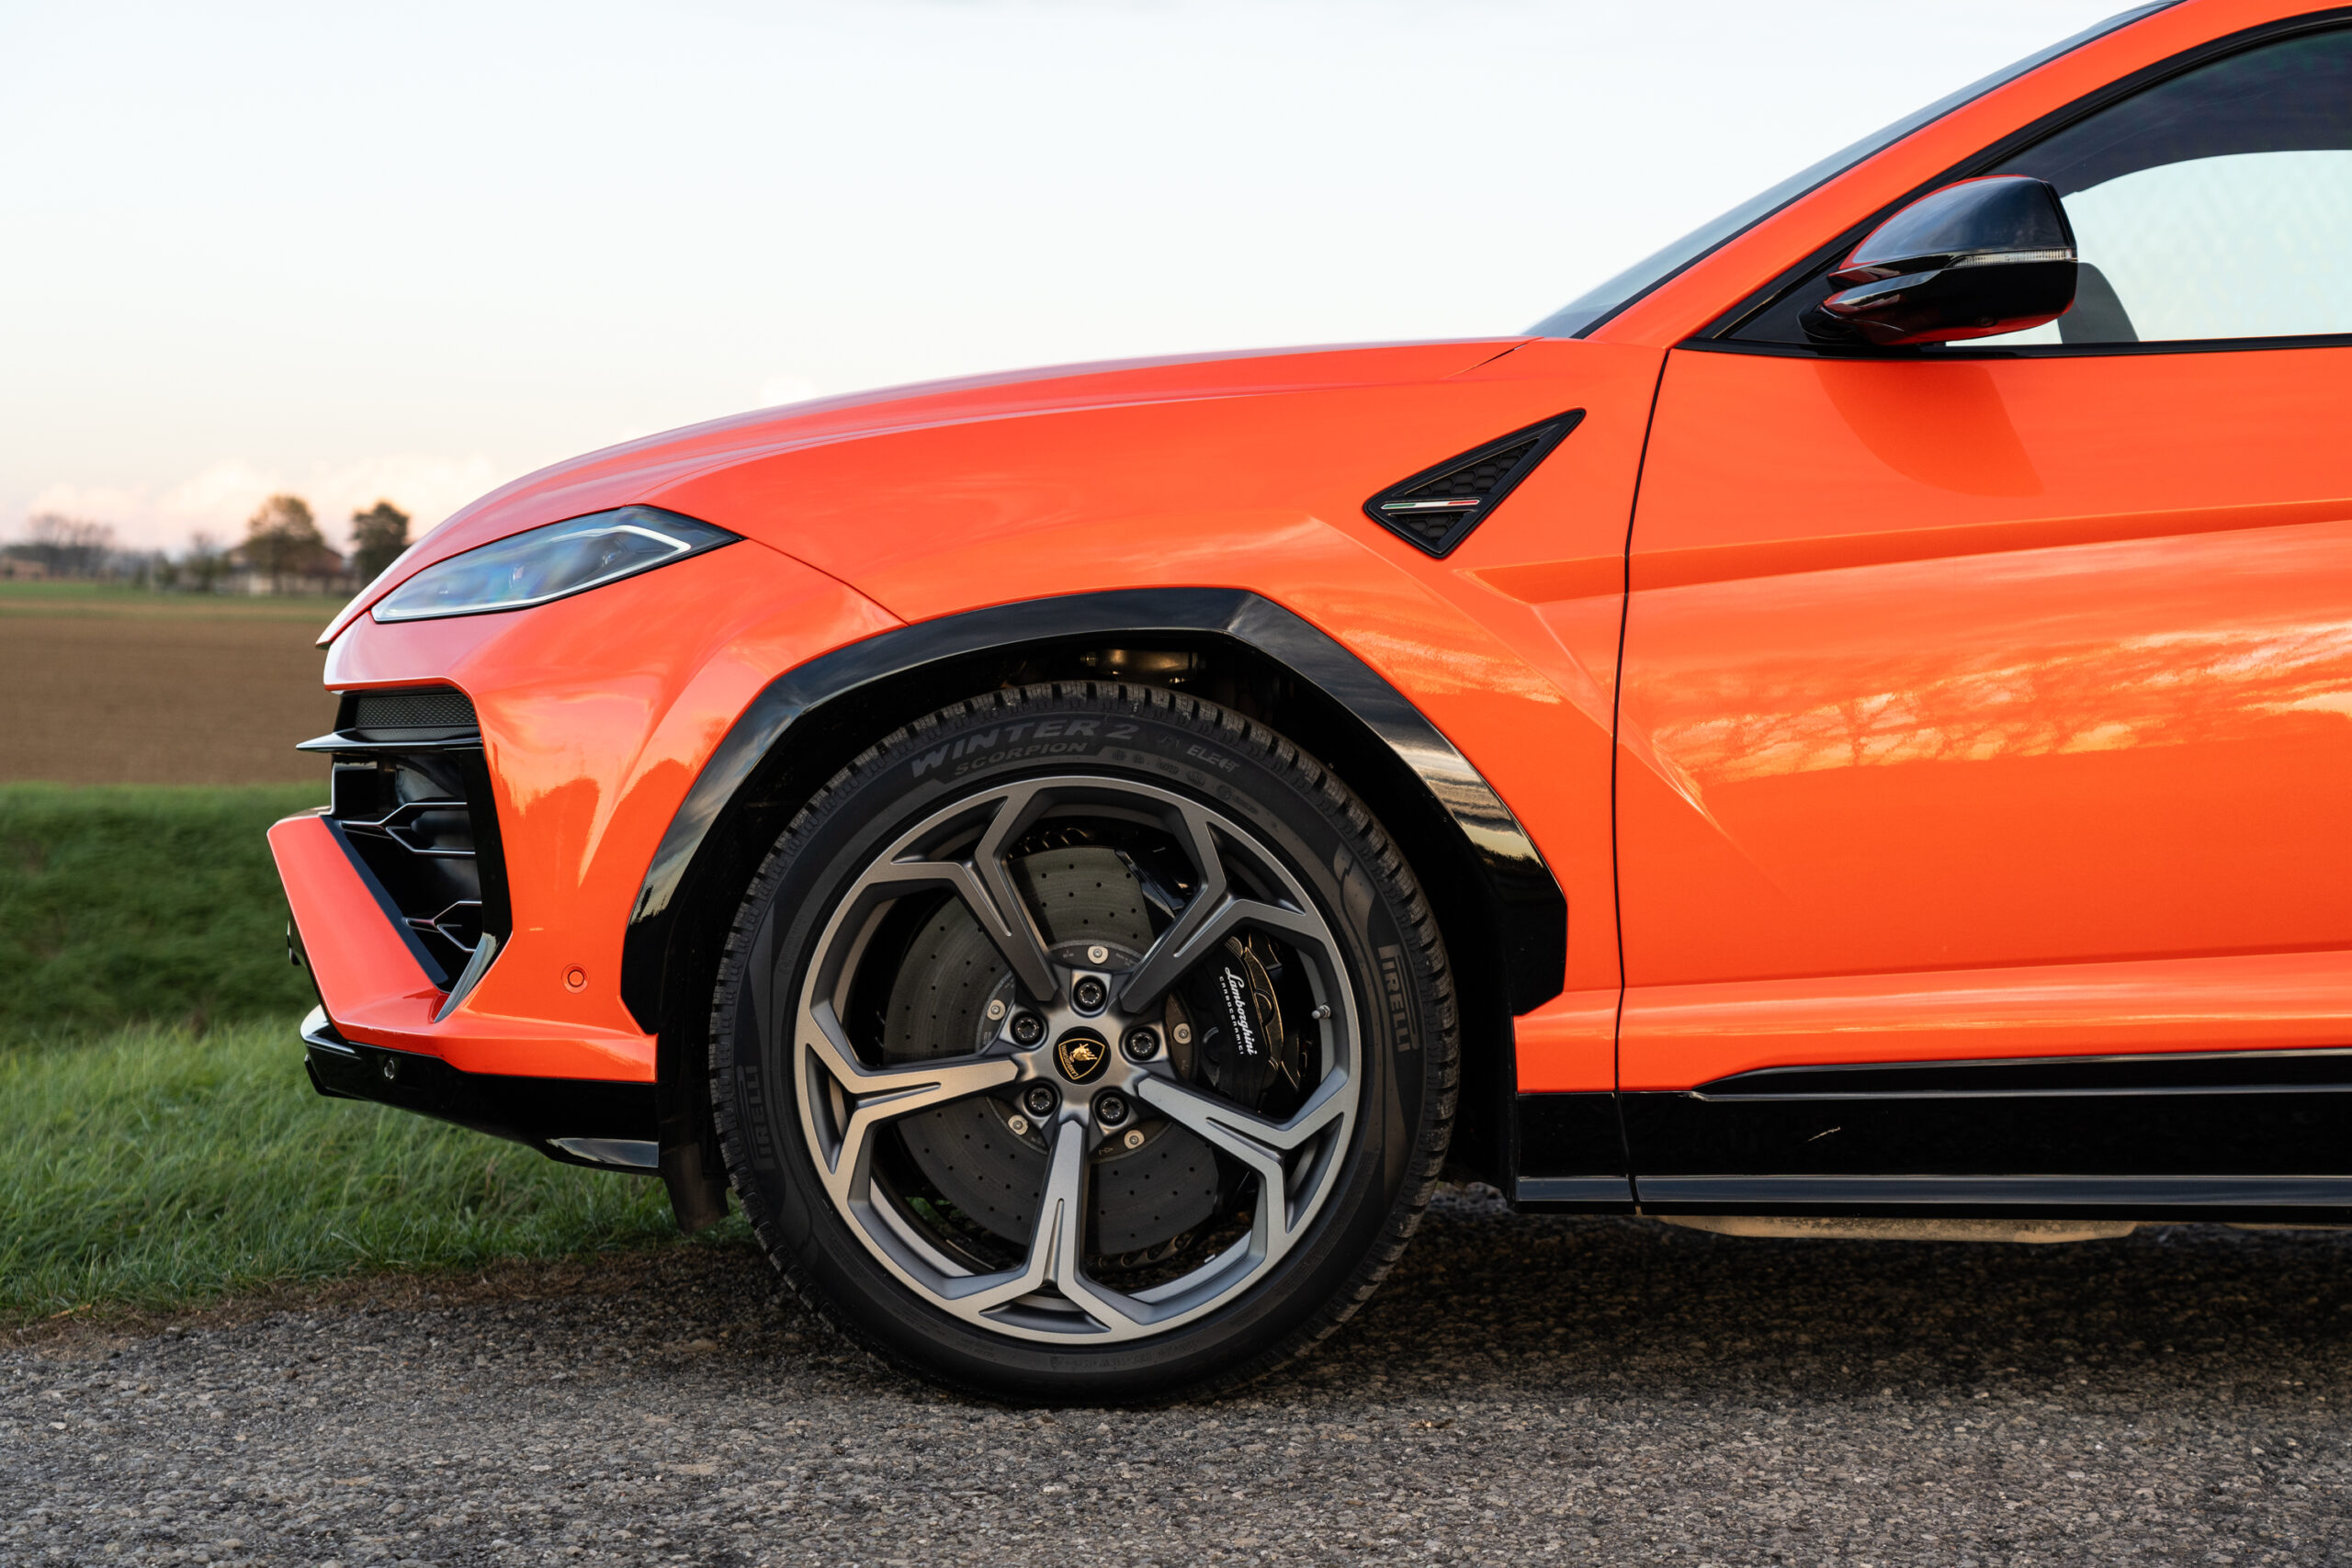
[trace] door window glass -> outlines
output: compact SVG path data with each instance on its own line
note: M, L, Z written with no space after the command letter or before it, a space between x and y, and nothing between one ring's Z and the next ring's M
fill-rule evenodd
M2075 305L2051 325L1928 349L1928 353L2043 344L2086 344L2352 333L2352 29L2337 28L2278 39L2193 68L2092 113L1981 174L2025 175L2049 181L2059 191L2076 235L2080 265ZM1753 317L1736 335L1742 340L1805 344L1802 313L1827 293L1829 265Z
M2056 133L1992 172L2042 177L2059 189L2075 232L2082 266L2075 308L2057 323L1976 342L1981 344L2154 341L2352 333L2352 32L2337 31L2289 39L2244 51L2161 83Z

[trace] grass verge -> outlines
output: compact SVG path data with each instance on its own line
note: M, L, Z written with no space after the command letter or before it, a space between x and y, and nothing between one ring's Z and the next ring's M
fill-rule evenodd
M542 1259L673 1242L676 1234L659 1182L559 1165L526 1148L401 1112L315 1096L303 1074L291 1018L215 1029L209 1034L145 1027L77 1048L0 1051L0 1320L22 1322L70 1312L171 1308L222 1296L366 1272L469 1270L505 1258ZM740 1218L705 1234L716 1242L740 1239Z
M57 581L0 582L0 615L19 615L287 621L300 623L313 631L324 627L348 601L341 596L304 595L267 596L159 592L119 583Z
M312 1000L307 977L287 961L285 903L263 834L277 818L324 803L321 785L189 786L0 784L0 1043L96 1037L134 1023L181 1025L199 1031L211 1022L299 1015Z

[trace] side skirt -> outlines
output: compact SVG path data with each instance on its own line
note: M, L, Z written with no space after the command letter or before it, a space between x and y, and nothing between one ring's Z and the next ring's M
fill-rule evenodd
M1675 1214L1937 1218L2104 1218L2142 1221L2261 1221L2321 1224L2352 1224L2352 1177L2112 1177L2071 1175L1996 1177L1720 1177L1651 1176L1639 1179L1640 1213Z
M1514 1100L1513 1179L1508 1198L1521 1211L1626 1214L1634 1212L1634 1194L1627 1166L1615 1093L1602 1092L1519 1094Z
M1681 1092L1635 1092L1621 1096L1642 1211L1661 1213L2072 1217L2337 1223L2352 1219L2352 1050L2301 1050L1792 1067L1741 1074Z

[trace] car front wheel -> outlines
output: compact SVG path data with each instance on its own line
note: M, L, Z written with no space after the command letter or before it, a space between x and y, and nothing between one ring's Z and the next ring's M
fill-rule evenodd
M1343 1321L1399 1254L1433 1186L1452 1122L1458 1048L1442 941L1408 869L1366 808L1328 771L1268 729L1214 705L1155 688L1081 684L1001 692L954 705L884 739L830 783L782 834L741 904L722 964L712 1022L713 1099L731 1179L773 1260L840 1328L904 1367L1000 1398L1087 1402L1141 1398L1253 1376L1298 1352Z

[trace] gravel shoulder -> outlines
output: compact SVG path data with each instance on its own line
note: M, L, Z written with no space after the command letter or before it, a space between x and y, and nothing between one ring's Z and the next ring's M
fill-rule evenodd
M1491 1198L1447 1192L1387 1288L1311 1360L1227 1399L1148 1410L1016 1411L953 1397L897 1378L820 1327L742 1247L698 1247L452 1281L386 1281L112 1334L80 1330L0 1351L0 1562L531 1563L1351 1562L1378 1559L1694 1564L2352 1563L2352 1235L2165 1227L2118 1241L2047 1247L1731 1239L1634 1221L1510 1217Z

